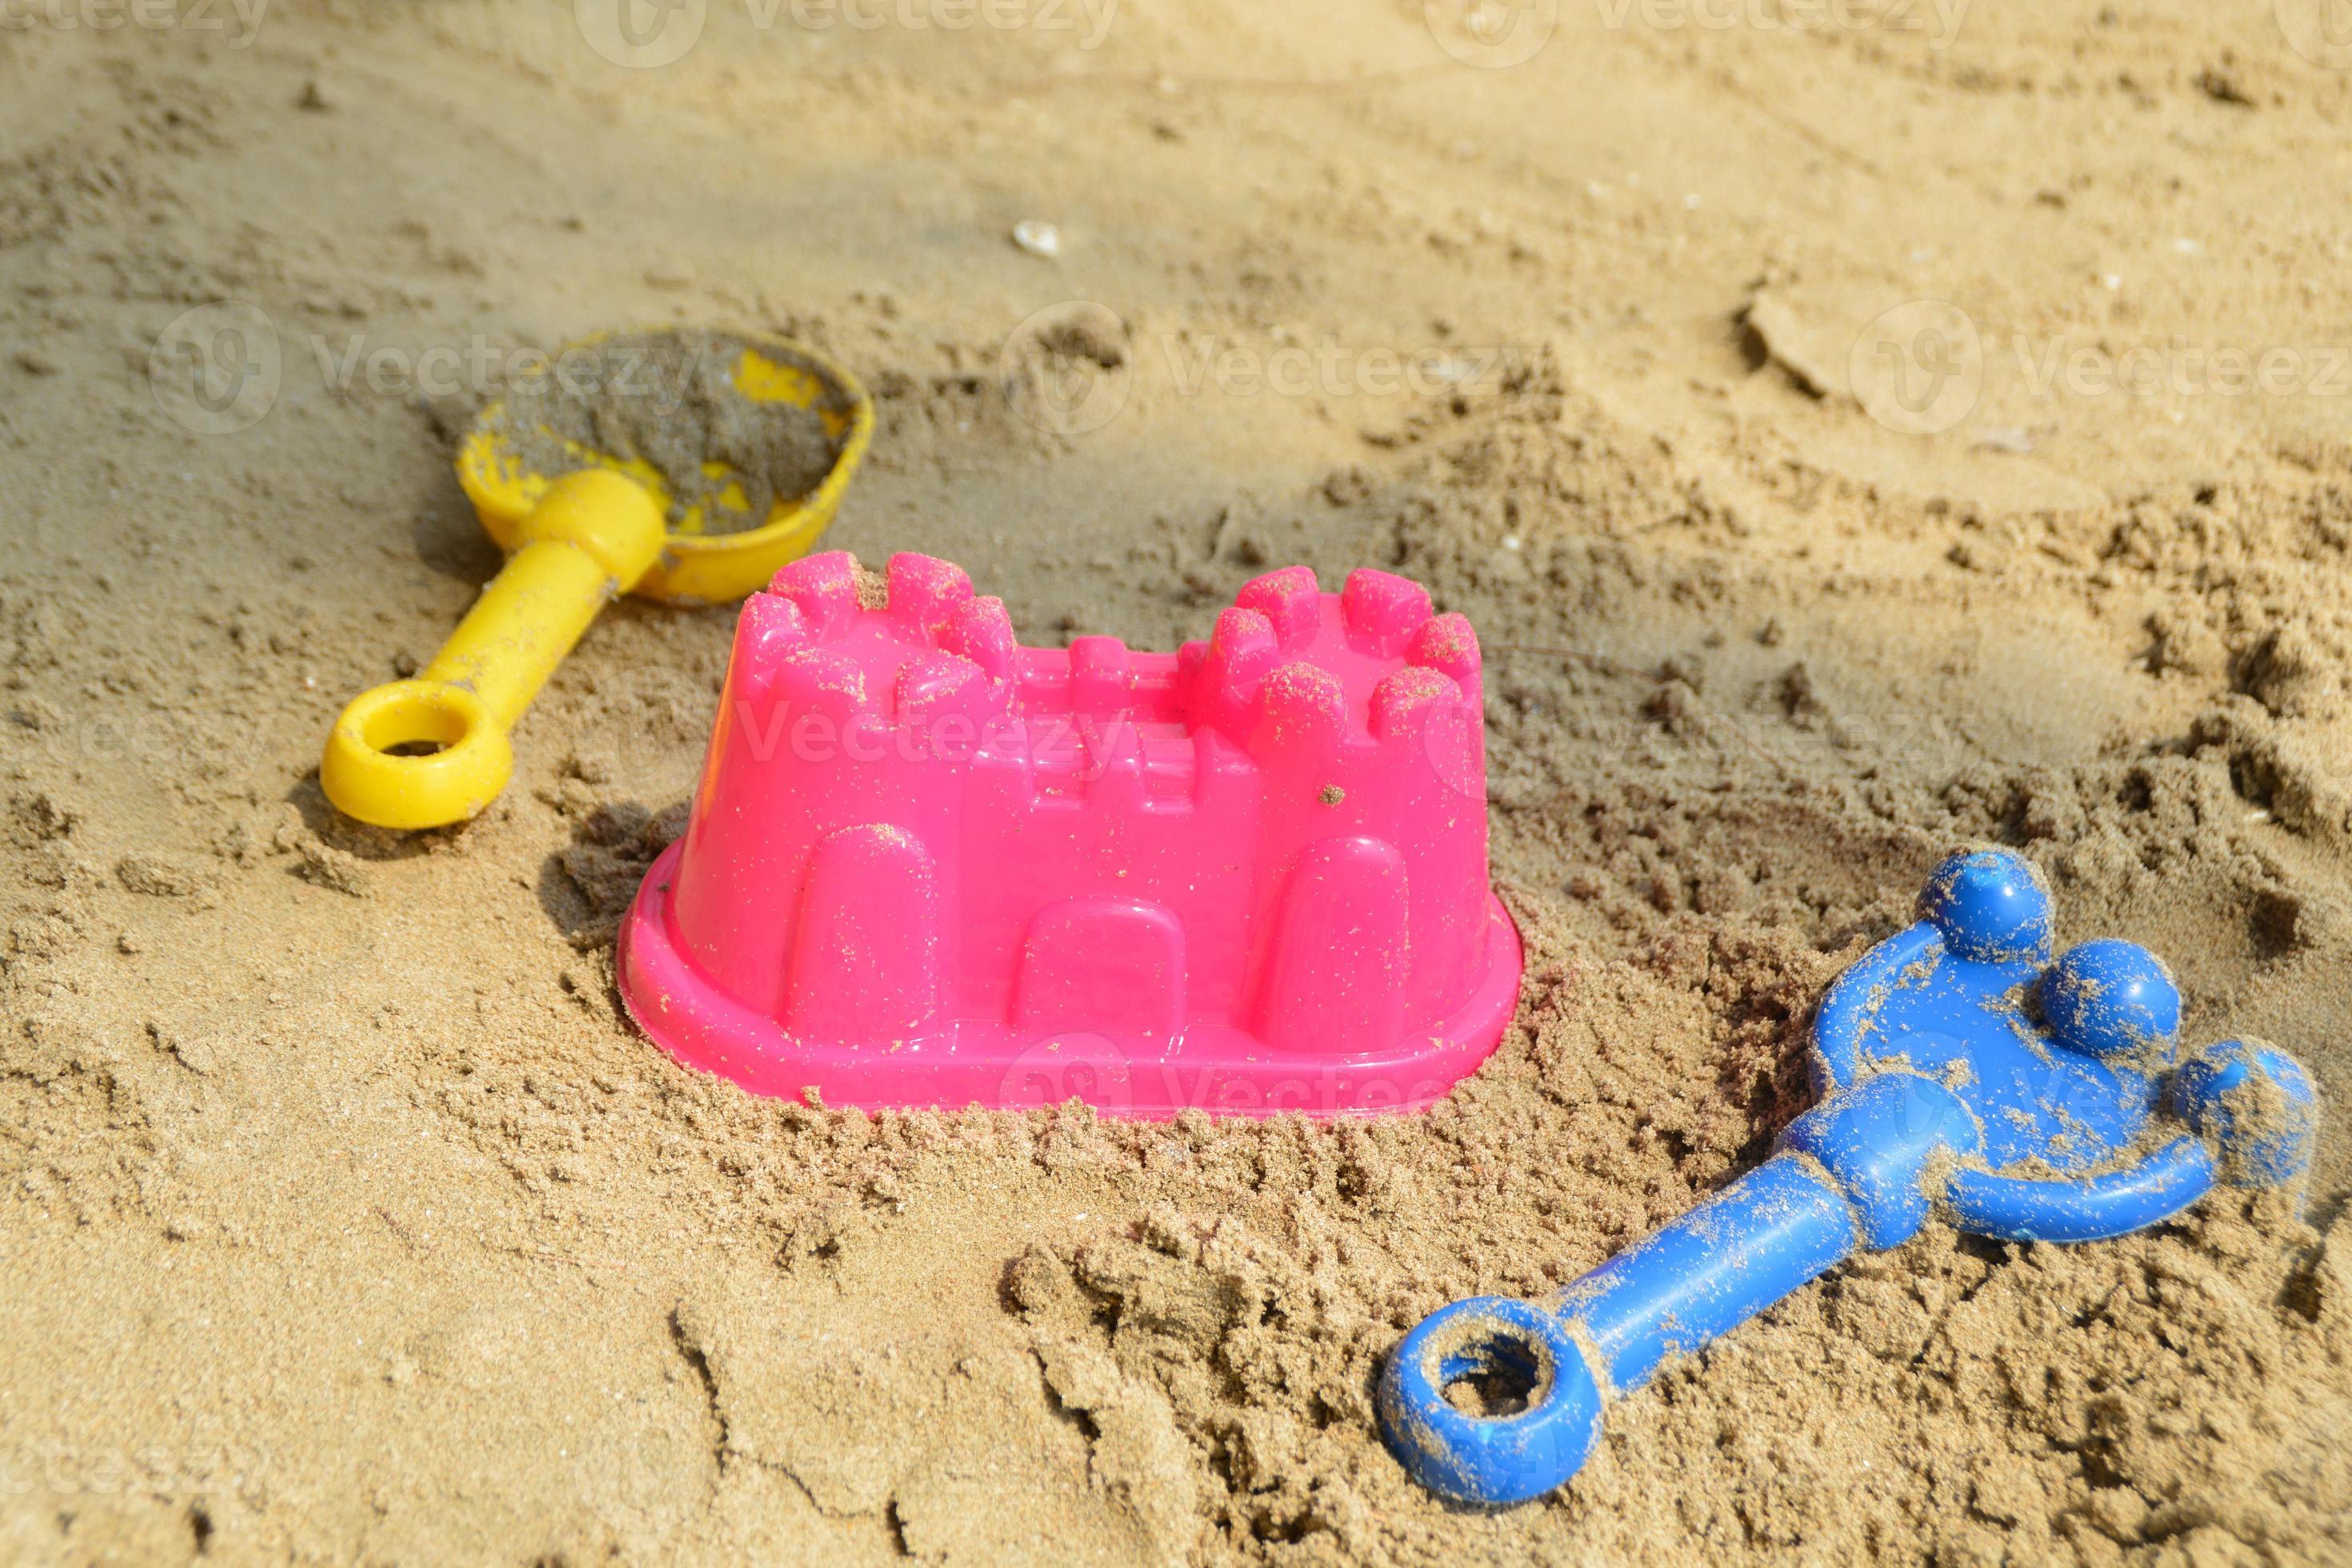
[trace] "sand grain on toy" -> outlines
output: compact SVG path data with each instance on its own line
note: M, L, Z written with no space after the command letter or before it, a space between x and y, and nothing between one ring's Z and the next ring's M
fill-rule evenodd
M1970 7L1955 34L1612 26L1569 5L1534 55L1489 69L1459 8L1118 7L1107 32L757 27L730 6L669 66L614 66L562 5L367 8L288 0L245 48L197 30L0 28L0 1559L11 1562L2340 1563L2352 1557L2352 438L2326 375L2352 252L2352 77L2296 54L2269 4ZM513 784L466 829L392 836L341 820L318 793L319 747L343 701L426 660L499 563L451 474L445 423L512 390L510 368L598 329L650 322L796 337L853 366L877 397L875 442L827 542L956 560L1035 643L1100 632L1169 648L1271 567L1404 572L1476 625L1486 659L1494 867L1529 949L1520 1012L1496 1058L1428 1116L1341 1125L1108 1122L1076 1104L1010 1115L861 1115L747 1097L672 1066L618 1011L609 947L638 877L680 830L719 697L733 614L623 602L599 621L518 728ZM1408 1482L1373 1430L1372 1379L1406 1328L1453 1299L1553 1289L1755 1164L1801 1105L1808 1010L1956 846L2014 846L2049 876L2063 928L2147 942L2179 975L2190 1037L2262 1037L2310 1064L2330 1109L2308 1205L2224 1193L2152 1233L2079 1249L1926 1235L1841 1269L1614 1408L1592 1462L1563 1495L1494 1515L1447 1510ZM1955 310L1978 335L1972 404L1882 378ZM2168 368L2147 396L2060 370L2139 347ZM2239 395L2196 367L2278 348L2305 356ZM1033 216L1060 235L1052 257L1005 242Z

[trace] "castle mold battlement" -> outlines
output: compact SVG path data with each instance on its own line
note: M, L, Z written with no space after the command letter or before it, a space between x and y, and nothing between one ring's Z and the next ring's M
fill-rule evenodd
M899 553L878 578L835 552L798 561L744 605L689 829L653 867L622 931L621 989L639 1024L680 1058L763 1092L862 1107L1038 1105L1076 1096L1113 1113L1347 1114L1428 1105L1493 1049L1515 1004L1521 953L1515 928L1488 888L1480 657L1475 632L1407 578L1360 570L1334 595L1297 565L1245 584L1206 638L1168 654L1134 650L1114 637L1079 637L1066 648L1022 647L1004 606L948 562Z

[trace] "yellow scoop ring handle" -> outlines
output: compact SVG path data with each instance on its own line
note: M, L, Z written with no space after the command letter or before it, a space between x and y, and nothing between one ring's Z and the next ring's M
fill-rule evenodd
M644 578L661 553L665 536L663 510L645 488L616 471L589 468L557 478L514 530L513 552L436 656L416 677L368 690L348 704L331 731L321 765L321 786L337 807L352 816L387 828L414 829L463 822L487 806L503 790L514 765L507 732L604 605Z

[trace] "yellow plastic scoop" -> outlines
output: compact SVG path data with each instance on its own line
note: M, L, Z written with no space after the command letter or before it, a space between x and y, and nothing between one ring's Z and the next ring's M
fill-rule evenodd
M404 830L457 823L477 815L500 793L513 770L509 731L603 606L624 591L676 604L721 603L746 595L807 551L829 523L871 438L874 418L869 396L847 370L804 344L756 333L680 331L604 334L566 347L545 370L481 412L457 454L457 473L485 529L510 555L433 661L414 677L362 693L338 717L321 762L321 786L340 810L369 823ZM663 464L608 449L612 434L661 451L666 421L714 449ZM822 477L802 488L816 430ZM806 437L795 460L789 435Z

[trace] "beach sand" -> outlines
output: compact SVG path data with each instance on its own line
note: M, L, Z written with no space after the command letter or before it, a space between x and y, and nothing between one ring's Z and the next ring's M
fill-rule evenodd
M2352 765L2351 88L2298 1L1898 8L1903 20L1769 27L1770 8L1535 4L1501 34L1450 0L1297 8L1106 0L988 7L683 6L702 35L675 61L625 64L596 4L277 5L195 25L0 28L0 1558L28 1562L2076 1562L2320 1563L2352 1558ZM425 660L499 562L452 479L448 431L543 353L593 330L668 323L793 334L853 365L877 395L877 433L828 543L958 561L1035 644L1097 631L1168 648L1270 566L1401 571L1473 619L1486 647L1494 872L1529 943L1521 1012L1496 1058L1430 1115L1353 1124L1108 1121L1084 1110L868 1116L756 1099L675 1066L620 1014L609 943L638 875L677 828L716 705L734 612L625 602L604 616L518 729L513 784L469 826L404 837L342 820L319 793L319 748L344 700ZM2066 940L2126 935L2174 964L2193 1042L2259 1034L2312 1066L2333 1118L2305 1200L2224 1193L2154 1233L2080 1249L1926 1235L1838 1271L1616 1406L1593 1461L1563 1493L1507 1512L1451 1511L1409 1482L1377 1438L1368 1390L1403 1330L1461 1294L1545 1292L1752 1165L1801 1106L1809 1010L1954 847L2012 845L2049 872Z

